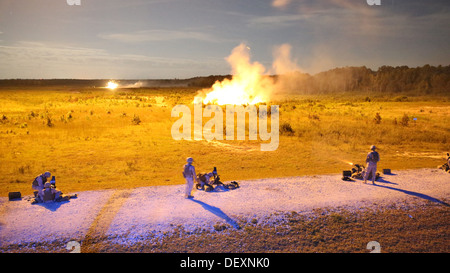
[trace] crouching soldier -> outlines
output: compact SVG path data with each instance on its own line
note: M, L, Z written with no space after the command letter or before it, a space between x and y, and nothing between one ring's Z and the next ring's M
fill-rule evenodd
M447 154L447 158L446 162L442 165L438 166L438 168L450 173L450 155L448 152Z
M32 185L32 189L39 191L44 189L44 186L45 184L49 179L51 175L51 173L50 172L46 172L39 175L33 180Z
M61 191L54 189L56 188L51 187L51 183L50 182L46 182L44 185L44 189L41 191L40 191L38 196L39 200L36 201L41 202L45 202L56 201L60 201L62 193Z
M443 166L443 170L450 173L450 155L448 152L447 155L447 163L446 161L444 165L441 165Z
M36 198L42 190L44 190L44 186L46 182L47 182L51 175L51 173L50 172L46 172L44 173L39 175L33 180L32 185L32 189L35 190L34 194Z
M32 199L32 204L53 201L59 202L63 201L67 201L72 198L77 198L77 194L64 194L60 191L56 189L55 180L55 176L52 177L51 181L48 181L52 174L49 172L45 172L45 173L38 175L34 180L32 184L32 189L36 191L34 191L34 199Z
M211 185L211 178L214 177L214 173L212 172L208 173L203 174L203 173L198 174L197 178L198 178L196 186L197 189L201 189L207 191L211 191L215 188Z
M445 171L450 173L450 154L448 153L447 152L447 157L446 168L444 169Z
M68 201L73 198L77 198L77 194L64 194L60 191L55 188L50 182L46 182L44 185L44 189L40 191L39 192L32 202L32 204L39 203L43 203L55 201L55 202L59 202Z

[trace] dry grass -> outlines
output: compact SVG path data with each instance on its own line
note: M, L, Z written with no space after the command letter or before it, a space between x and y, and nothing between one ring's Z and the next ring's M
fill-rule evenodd
M271 225L263 225L252 222L241 222L242 230L235 230L230 227L218 232L198 236L186 234L168 237L158 244L148 244L144 242L135 245L136 249L127 250L117 246L112 249L105 246L105 251L127 252L132 251L154 252L235 253L318 253L365 253L369 252L366 248L368 242L375 241L380 243L382 252L393 253L424 253L437 252L448 253L450 246L448 231L450 217L449 208L429 203L412 208L395 205L384 207L368 209L357 212L341 209L318 209L308 216L294 212L287 213L283 220Z
M23 195L31 194L31 181L38 174L49 169L56 177L58 187L65 192L116 188L118 189L184 183L179 171L186 157L192 156L199 171L217 167L223 181L313 174L336 173L349 168L346 162L362 163L370 144L378 145L381 156L380 168L402 169L432 167L442 164L445 153L450 150L450 97L393 97L388 94L376 96L367 101L366 96L344 95L340 97L310 96L298 96L271 102L280 105L280 122L283 126L278 150L271 152L259 152L260 143L249 141L223 141L224 146L201 141L174 141L169 133L175 119L170 116L171 107L177 104L189 104L195 95L196 89L141 89L112 91L86 88L75 88L0 90L0 173L3 178L0 182L0 196L6 196L9 191L21 191ZM356 211L341 209L320 209L307 216L296 212L282 214L283 221L266 225L254 219L238 219L241 230L235 230L225 225L217 225L216 231L191 234L178 227L178 235L167 236L157 243L151 240L137 242L130 247L112 243L108 238L93 238L81 251L116 252L246 252L368 252L366 246L369 241L379 241L383 252L450 252L448 232L449 208L429 202L414 204L406 203ZM11 246L0 250L4 252L65 252L65 241ZM401 124L405 115L409 117L408 124Z
M271 103L280 105L280 123L282 127L279 149L272 152L260 152L260 141L222 141L222 145L200 141L174 141L169 130L177 118L171 118L171 108L177 104L190 104L197 91L189 88L121 89L114 92L104 89L61 87L26 89L4 89L0 91L0 173L4 179L0 183L0 196L6 196L9 191L21 191L23 195L31 194L31 182L37 174L49 170L56 178L58 187L64 192L174 184L184 183L179 170L187 156L195 157L197 171L209 170L216 165L223 181L273 177L333 173L338 173L350 167L345 162L362 163L370 144L378 145L381 156L380 168L402 169L407 168L435 167L442 163L446 151L450 150L450 97L410 97L398 99L389 95L377 96L367 100L366 96L344 95L340 97L314 96L298 96L276 100ZM405 114L410 118L408 126L400 125L402 118ZM374 123L377 112L381 119Z

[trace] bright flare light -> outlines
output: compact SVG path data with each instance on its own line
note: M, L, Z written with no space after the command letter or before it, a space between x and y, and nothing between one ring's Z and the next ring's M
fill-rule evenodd
M107 88L113 90L117 88L118 86L118 84L112 81L109 81L106 87Z

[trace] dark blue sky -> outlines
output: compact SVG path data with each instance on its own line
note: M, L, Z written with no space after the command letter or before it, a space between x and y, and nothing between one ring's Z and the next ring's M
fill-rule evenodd
M179 78L231 73L229 65L225 60L233 48L245 42L251 50L252 61L258 61L269 69L273 61L272 52L278 45L291 44L291 56L304 72L313 73L344 66L366 66L375 70L382 65L407 65L412 67L426 65L450 65L450 1L427 0L381 0L380 6L369 6L366 0L155 0L81 0L81 6L69 6L66 0L0 0L0 78L101 78L124 79Z

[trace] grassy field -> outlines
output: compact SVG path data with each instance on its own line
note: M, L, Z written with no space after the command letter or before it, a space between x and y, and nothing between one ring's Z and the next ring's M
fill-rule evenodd
M8 192L19 191L24 195L32 194L31 183L35 176L49 170L56 178L58 188L64 192L176 184L185 183L180 172L187 156L193 156L197 171L210 171L216 165L223 181L273 177L336 173L352 168L347 162L363 163L369 147L372 143L378 147L381 157L379 168L402 169L429 167L433 168L444 162L446 152L450 151L450 96L437 96L419 97L406 94L361 95L353 94L343 94L332 96L281 96L270 103L280 106L280 143L277 150L269 152L260 151L260 141L174 141L171 135L172 124L179 118L171 118L171 108L178 104L190 105L198 89L190 88L151 88L107 90L99 87L62 87L11 88L3 87L0 92L0 173L3 178L0 182L0 196L7 196Z

